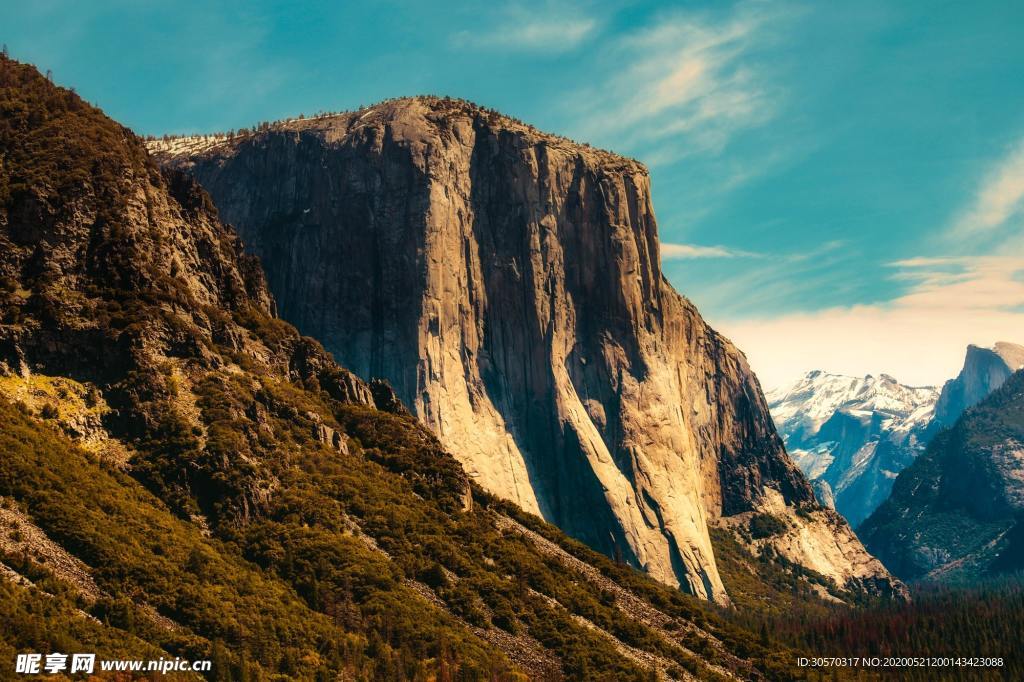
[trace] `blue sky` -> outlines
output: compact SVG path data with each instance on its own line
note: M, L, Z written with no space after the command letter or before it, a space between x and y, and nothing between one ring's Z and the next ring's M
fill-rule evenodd
M956 372L967 342L1024 341L1024 3L1018 2L574 2L446 3L400 2L224 2L50 2L35 0L0 7L0 37L14 57L36 64L142 134L209 132L325 109L348 109L392 96L435 92L474 100L550 130L636 157L649 165L669 279L747 353L765 385L774 385L813 367L853 374L887 372L909 383L936 383Z

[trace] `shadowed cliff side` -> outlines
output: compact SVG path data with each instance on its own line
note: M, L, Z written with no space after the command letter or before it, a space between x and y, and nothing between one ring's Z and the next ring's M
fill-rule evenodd
M967 349L963 367L957 377L945 383L936 406L933 429L952 426L965 410L975 405L998 388L1016 371L1024 367L1024 347L1010 342L998 342L991 348L980 347L972 344Z

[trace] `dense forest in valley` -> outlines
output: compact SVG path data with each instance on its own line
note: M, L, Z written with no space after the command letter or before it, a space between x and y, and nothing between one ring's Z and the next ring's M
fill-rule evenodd
M733 617L745 627L771 633L772 639L805 657L953 658L958 659L989 658L1002 660L1001 666L985 667L965 661L943 667L906 667L883 672L864 666L859 674L849 670L835 675L832 670L804 671L805 679L985 680L1019 680L1024 674L1024 576L1016 575L987 581L975 586L924 584L912 586L912 601L904 604L867 604L854 608L844 607L798 606L788 613L774 613L767 616L738 611Z

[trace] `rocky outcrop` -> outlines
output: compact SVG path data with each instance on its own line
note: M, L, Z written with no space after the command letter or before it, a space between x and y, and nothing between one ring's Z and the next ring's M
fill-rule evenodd
M1024 568L1022 520L1024 516L1024 371L1017 371L999 389L963 414L953 427L937 435L923 455L897 477L891 496L862 526L859 533L869 548L895 573L907 579L973 579L999 572L1010 572Z
M191 172L211 194L223 218L236 226L250 250L261 258L283 317L320 341L359 376L384 378L482 486L555 523L576 537L665 581L707 598L726 601L708 536L708 525L721 517L751 512L770 501L791 517L798 506L816 507L809 484L785 455L758 384L741 352L706 324L692 304L673 290L662 274L648 171L636 162L556 137L465 102L431 98L400 99L349 114L280 123L252 135L152 143L150 148L169 166ZM823 562L849 563L849 556L829 555ZM867 557L853 538L849 552Z
M823 479L815 479L810 482L816 498L821 505L829 509L835 510L835 500L834 493L828 482Z
M756 512L748 512L724 518L719 521L720 525L733 531L745 541L752 553L765 560L777 556L782 558L784 563L796 564L815 576L819 585L827 584L833 586L832 592L837 593L841 590L890 599L904 600L910 596L906 586L891 578L880 561L866 552L861 542L840 514L830 509L801 509L799 514L793 515L784 500L776 493L770 493Z
M768 404L789 454L811 481L820 502L836 509L855 527L889 496L894 479L924 448L930 436L932 416L938 393L934 387L907 387L886 374L859 378L812 371L792 384L767 393Z
M966 409L976 404L1000 386L1012 374L1019 369L1024 368L1024 346L1006 342L998 342L991 348L968 345L962 370L956 378L946 382L935 407L935 421L937 426L946 427L953 425Z
M306 416L312 423L312 436L319 442L343 454L349 454L349 449L344 434L337 430L323 423L322 419L315 412L309 412Z
M0 553L9 557L18 557L37 565L43 566L55 575L73 587L83 602L91 604L101 597L102 593L93 580L92 569L52 540L39 528L34 524L29 516L22 512L12 500L0 496Z

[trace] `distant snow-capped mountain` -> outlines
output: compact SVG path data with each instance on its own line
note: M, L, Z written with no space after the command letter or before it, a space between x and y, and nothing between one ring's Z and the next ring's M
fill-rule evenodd
M812 482L819 500L826 504L833 500L836 509L855 527L889 496L894 478L924 449L939 392L935 387L912 387L901 384L892 377L884 374L859 378L812 371L792 384L767 393L769 408L791 457Z

